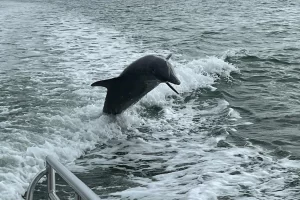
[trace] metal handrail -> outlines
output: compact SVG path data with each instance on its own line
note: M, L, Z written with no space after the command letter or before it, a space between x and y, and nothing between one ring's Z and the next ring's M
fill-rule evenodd
M30 184L28 189L26 193L26 200L32 200L34 191L34 189L36 186L36 185L41 178L47 174L47 169L45 169L43 170L36 175L33 180Z
M61 163L51 156L47 156L46 159L46 169L37 174L29 186L26 196L26 200L32 200L35 187L37 183L43 176L47 175L47 185L49 198L52 200L59 200L59 199L56 194L55 189L55 172L59 174L75 191L75 199L78 200L84 199L87 200L100 200L99 196L97 195L87 186L71 172L64 166Z

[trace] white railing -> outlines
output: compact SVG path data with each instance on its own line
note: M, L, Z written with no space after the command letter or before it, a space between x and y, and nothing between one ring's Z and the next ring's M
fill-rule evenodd
M47 190L49 199L54 200L59 200L59 198L56 194L55 187L56 189L55 180L55 172L59 174L75 191L75 200L100 200L99 196L97 195L87 186L71 172L64 166L58 161L51 156L47 156L46 159L46 169L42 171L34 177L33 181L30 183L26 196L26 200L32 200L33 198L34 190L36 185L41 178L46 175L47 177Z

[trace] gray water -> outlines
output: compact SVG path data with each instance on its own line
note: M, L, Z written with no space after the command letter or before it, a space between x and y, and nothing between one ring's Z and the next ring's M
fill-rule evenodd
M31 0L4 1L0 0L0 200L21 199L34 175L44 168L44 159L49 154L58 159L104 199L196 199L205 200L300 199L299 184L300 145L299 124L300 108L299 96L300 38L300 3L296 1L232 1L224 2L216 0L208 1L132 1L72 0L37 1ZM118 76L124 68L136 59L148 54L165 56L173 52L171 60L182 84L174 87L181 93L177 96L166 85L161 85L151 92L138 103L119 116L112 117L101 114L106 92L104 88L91 88L90 84L95 81ZM58 194L64 199L70 199L75 195L59 178ZM45 182L38 185L37 199L45 199Z

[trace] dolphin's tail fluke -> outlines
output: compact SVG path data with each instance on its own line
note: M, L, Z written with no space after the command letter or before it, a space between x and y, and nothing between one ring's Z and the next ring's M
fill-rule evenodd
M105 80L97 81L91 84L91 86L100 86L108 88L114 83L118 81L119 79L119 77L114 78Z

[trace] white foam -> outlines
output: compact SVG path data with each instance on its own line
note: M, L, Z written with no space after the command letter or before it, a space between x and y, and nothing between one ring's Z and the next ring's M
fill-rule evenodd
M191 101L185 103L183 108L176 104L175 98L168 98L175 93L163 84L152 91L140 102L115 118L100 114L106 92L105 89L91 89L90 84L94 81L114 77L120 73L127 64L144 55L151 53L167 55L167 51L152 52L141 50L133 44L128 44L121 33L94 23L85 17L63 12L52 14L39 12L35 14L32 9L32 20L38 16L47 19L39 26L48 26L55 21L58 25L47 27L48 38L44 42L49 55L42 59L43 63L56 64L42 69L36 59L32 61L34 66L23 70L20 78L32 76L31 80L34 84L26 89L35 89L33 100L38 101L37 108L32 108L25 114L18 114L22 109L7 107L1 108L1 114L17 113L15 118L8 122L1 122L0 127L5 129L0 142L0 196L2 200L20 199L34 175L44 168L45 157L50 154L75 171L87 171L100 164L104 167L110 165L126 164L138 165L132 161L145 160L152 169L166 169L165 173L148 178L129 176L131 180L142 185L109 195L113 198L116 195L123 198L134 199L214 199L221 195L238 196L248 188L254 197L263 198L264 192L270 196L268 199L276 199L275 194L280 198L288 196L288 191L284 190L283 181L289 178L286 167L297 166L296 162L282 165L273 161L271 157L260 154L261 150L254 147L245 147L219 148L218 143L226 138L228 133L215 137L210 137L208 131L202 131L198 128L213 123L226 110L228 118L237 120L235 125L241 123L239 113L231 108L227 101L219 100L213 103L202 102L203 110L196 109L197 102ZM221 77L229 78L232 71L239 72L236 67L217 57L200 58L193 60L176 60L176 56L171 61L175 66L175 70L182 84L175 87L183 96L200 88L208 88L213 91L217 89L213 84ZM103 157L84 161L88 164L84 167L73 163L77 158L83 155L100 143L112 143L120 140L121 143L94 153ZM161 118L152 119L144 117L140 114L145 105L157 105L162 107ZM127 156L110 159L119 149L131 152ZM138 131L139 127L149 128L149 134ZM129 140L126 134L134 134L134 138ZM262 157L264 161L252 161L258 157ZM51 52L55 48L59 53ZM235 171L241 172L232 176ZM244 123L240 125L248 125L252 123ZM182 102L183 97L177 97Z
M240 114L238 113L240 112L238 112L232 108L229 108L228 116L233 120L236 120L241 118Z
M128 189L124 191L116 192L111 195L128 199L162 199L199 199L203 200L216 199L222 196L233 197L238 197L241 199L262 199L267 195L269 199L283 199L290 196L291 197L297 193L285 189L285 183L289 178L285 168L273 161L271 157L259 153L261 149L251 148L242 148L234 147L221 150L211 146L207 141L198 145L186 143L183 146L178 143L171 143L179 147L173 146L173 150L177 151L175 156L165 160L162 164L168 166L165 172L150 179L139 177L133 177L132 180L142 185L141 186ZM180 169L178 165L184 165L186 168ZM158 168L154 165L148 168ZM248 195L243 197L243 193Z

